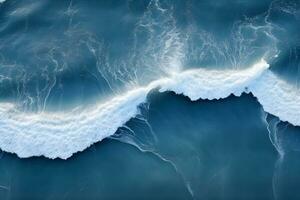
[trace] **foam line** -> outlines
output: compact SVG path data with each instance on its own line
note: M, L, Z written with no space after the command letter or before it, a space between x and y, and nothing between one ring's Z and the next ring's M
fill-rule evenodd
M289 84L285 81L281 79L271 71L267 70L262 75L257 81L251 84L249 88L253 94L258 100L263 107L264 110L269 113L278 117L281 121L285 121L290 123L295 126L300 126L300 93L299 89L295 86L291 84Z
M244 92L247 91L247 87L259 77L269 66L263 59L250 68L243 70L208 70L202 69L192 70L181 73L174 75L171 80L161 86L160 92L169 91L173 91L178 94L182 94L189 97L192 101L200 99L210 99L208 100L216 99L225 98L232 94L239 96Z
M86 110L76 111L68 113L52 114L46 113L34 114L22 113L14 109L13 105L5 104L1 104L0 109L0 146L2 150L15 153L20 157L40 156L42 155L49 158L58 158L67 159L74 153L85 149L95 142L100 141L104 138L109 136L116 132L117 128L126 123L131 117L135 116L138 112L137 106L141 103L145 101L148 90L147 88L141 88L129 92L122 96L119 96L105 103Z
M15 153L20 157L43 156L50 158L58 158L67 159L74 153L84 150L92 144L112 135L116 132L119 127L123 125L131 118L138 114L138 105L146 101L147 95L149 91L160 86L160 92L171 91L188 96L191 100L204 99L216 99L225 98L232 94L238 96L245 92L252 92L256 97L266 111L274 115L278 116L281 120L290 122L294 125L300 126L300 119L298 114L300 110L300 93L297 89L285 82L268 70L269 65L263 60L250 68L243 70L209 70L201 69L191 70L175 74L171 77L155 81L151 83L146 87L137 88L115 97L108 101L92 107L65 113L45 113L31 114L18 111L13 104L7 103L0 103L0 148L5 151Z

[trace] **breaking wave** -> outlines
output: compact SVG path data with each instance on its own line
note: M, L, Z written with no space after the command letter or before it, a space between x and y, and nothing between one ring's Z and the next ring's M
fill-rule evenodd
M67 159L75 153L85 149L94 143L112 135L123 125L130 119L139 113L138 106L147 100L147 95L152 89L159 88L159 92L170 91L188 96L192 101L200 99L216 99L225 98L232 94L239 96L244 92L253 94L261 104L265 111L278 117L283 121L286 121L296 126L300 126L300 117L297 113L300 109L300 93L298 89L282 80L270 70L267 62L264 59L249 68L241 70L215 70L201 69L189 70L175 73L168 77L154 81L145 87L138 87L117 96L103 103L87 108L74 110L69 112L54 112L28 113L19 111L13 103L0 103L0 148L5 151L15 153L20 157L43 156L54 159L55 158Z

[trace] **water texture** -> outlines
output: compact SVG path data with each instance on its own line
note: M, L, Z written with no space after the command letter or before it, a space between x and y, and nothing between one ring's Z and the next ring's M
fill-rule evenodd
M125 1L67 0L8 0L0 2L0 147L1 151L0 166L0 199L300 199L297 189L300 182L298 170L300 165L300 90L299 86L300 76L299 52L300 4L299 0L249 1L220 0L214 1L180 0L129 0Z

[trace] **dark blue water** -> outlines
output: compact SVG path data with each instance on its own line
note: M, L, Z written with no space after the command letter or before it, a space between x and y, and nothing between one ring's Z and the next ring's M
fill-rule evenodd
M2 153L1 160L1 197L9 199L115 199L121 198L132 199L238 199L242 198L249 199L295 199L299 197L297 190L300 178L298 174L299 162L299 136L294 128L286 124L280 124L278 130L282 130L281 126L285 126L284 136L279 135L285 154L282 158L270 141L261 107L252 95L244 95L240 98L234 97L218 101L199 101L192 103L187 98L169 93L158 95L154 92L149 98L149 104L141 108L145 112L143 116L131 120L111 138L97 144L65 161L59 159L53 160L42 158L19 159L14 155ZM268 117L276 121L274 117Z
M239 97L232 95L224 99L202 100L192 101L187 97L170 92L160 93L156 87L152 88L145 101L138 105L138 113L103 140L89 146L84 151L74 150L74 155L66 160L58 158L50 160L45 154L35 154L44 144L53 142L53 150L65 151L55 144L55 136L33 147L24 146L27 130L12 132L14 128L25 123L22 118L31 114L44 119L44 112L55 116L65 112L70 120L75 119L70 111L102 104L109 108L112 99L134 89L149 85L153 81L192 69L237 70L248 68L263 58L270 64L270 71L298 91L300 78L300 2L296 0L263 0L259 1L243 0L219 0L215 1L201 0L130 0L126 1L68 0L7 0L0 4L0 134L13 134L0 143L0 199L24 200L59 199L283 199L300 199L299 187L300 181L300 127L281 121L279 117L266 112L258 98L250 92ZM294 96L284 105L288 112L296 112L300 107L292 103L299 96ZM60 123L53 120L53 127L40 133L42 138L52 131L54 135ZM116 126L115 118L110 118L97 131ZM34 157L22 158L15 154L23 150L31 152ZM72 142L86 138L70 138L66 151L72 146ZM15 143L15 149L7 151L5 144ZM4 111L12 103L17 111L8 112ZM32 132L38 132L35 126L38 122L33 121ZM187 90L192 90L192 86L180 85ZM18 121L9 121L16 114ZM74 132L82 126L73 126ZM91 124L81 131L88 131ZM285 94L293 94L289 89Z

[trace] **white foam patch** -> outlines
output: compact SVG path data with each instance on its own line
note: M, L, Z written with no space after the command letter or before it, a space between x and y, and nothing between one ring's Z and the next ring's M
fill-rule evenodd
M178 94L182 94L189 97L192 101L199 99L210 99L208 100L216 99L225 98L232 94L238 96L247 91L247 87L259 77L269 66L264 60L262 60L256 64L249 69L241 70L208 70L202 69L186 71L176 75L168 82L162 86L160 90L161 92L169 90L169 91L173 91Z
M204 99L214 99L225 98L232 94L239 96L244 92L252 92L257 98L267 112L277 116L283 121L287 121L295 125L300 125L300 119L298 114L300 110L300 92L295 88L281 80L268 69L269 65L263 60L250 68L243 70L225 70L221 71L200 69L187 71L176 74L169 78L157 80L146 87L135 89L92 108L88 108L67 113L45 113L33 114L23 113L15 109L13 104L5 103L0 103L0 148L5 151L15 153L20 157L40 156L42 155L49 158L58 158L67 159L74 153L81 151L90 146L90 145L114 134L120 126L124 125L128 120L138 114L138 105L146 101L147 94L152 88L160 87L160 91L173 91L178 94L182 94L188 96L191 100Z
M145 101L148 90L147 88L140 88L127 93L125 95L116 97L108 102L87 110L56 114L43 113L39 114L28 114L19 112L13 108L12 104L1 104L0 109L0 146L2 150L15 153L20 157L40 156L42 155L49 158L58 158L66 159L76 152L81 151L88 147L95 142L100 141L104 138L109 136L116 132L117 128L121 126L125 123L132 117L136 115L138 111L137 106L141 103Z
M278 117L281 121L285 121L290 123L295 126L300 126L300 90L293 85L288 83L281 79L271 71L267 70L262 75L257 81L252 84L249 88L253 94L258 100L263 107L264 110L269 113Z

